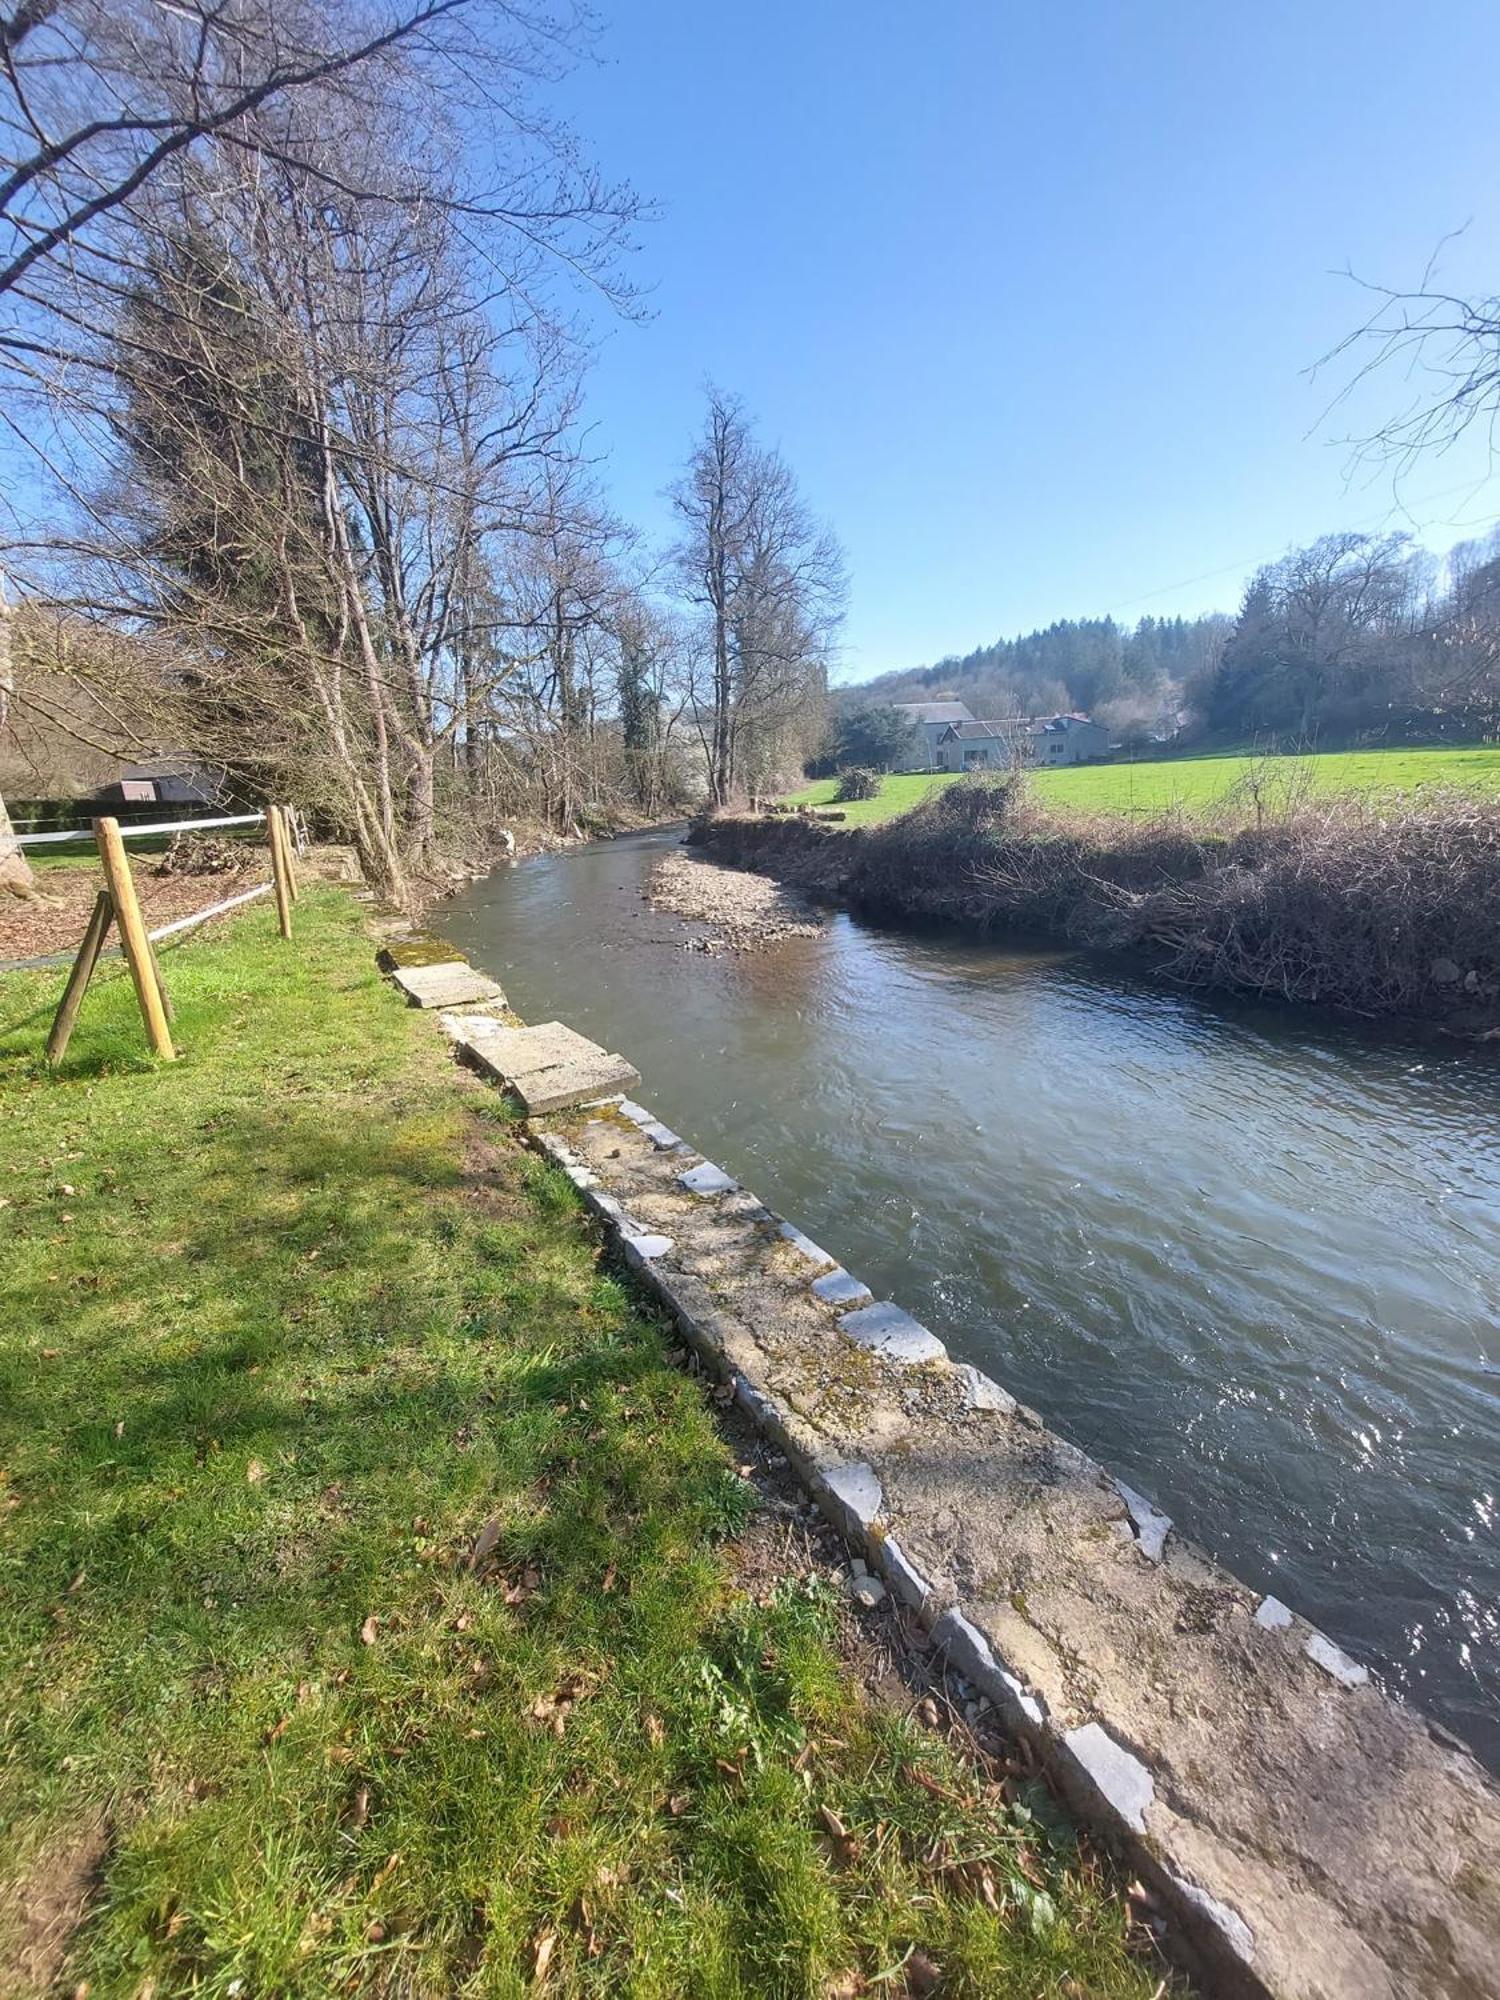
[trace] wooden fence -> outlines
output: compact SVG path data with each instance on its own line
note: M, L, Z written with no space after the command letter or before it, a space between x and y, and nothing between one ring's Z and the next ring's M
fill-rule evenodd
M95 817L88 827L19 836L23 848L94 838L104 878L66 983L46 1045L46 1060L55 1066L65 1053L84 998L112 926L117 929L152 1052L167 1061L176 1059L172 1034L173 1010L156 955L155 943L265 895L275 894L280 937L292 938L292 910L299 893L296 856L300 845L289 808L272 804L263 812L127 826L110 816ZM129 838L264 824L272 869L272 881L222 900L149 933L144 924L126 846Z

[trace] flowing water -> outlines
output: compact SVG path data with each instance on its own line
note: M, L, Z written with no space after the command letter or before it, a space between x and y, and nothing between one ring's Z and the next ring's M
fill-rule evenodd
M661 832L528 861L498 873L445 908L440 928L500 979L526 1019L560 1018L636 1062L649 1106L891 1297L1143 1492L1249 1582L1281 1596L1500 1767L1500 1060L1444 1042L1366 1033L1286 1009L1206 1003L1067 954L882 930L837 915L824 934L745 955L688 953L679 921L646 910L641 891L651 866L680 836Z

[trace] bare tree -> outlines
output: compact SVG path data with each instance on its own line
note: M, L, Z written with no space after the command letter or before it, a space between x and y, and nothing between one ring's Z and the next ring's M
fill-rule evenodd
M708 667L697 705L712 804L723 805L733 799L748 772L750 746L759 734L758 748L811 695L814 705L812 736L821 731L826 651L842 615L845 592L842 558L832 535L818 527L797 492L795 479L779 455L756 444L740 400L710 387L705 428L671 497L683 532L674 559L684 595L704 616Z
M1375 302L1368 316L1317 365L1321 369L1352 356L1358 361L1352 376L1333 401L1336 408L1362 383L1376 377L1402 377L1412 388L1405 405L1375 431L1354 441L1361 454L1408 467L1423 455L1446 450L1475 427L1484 435L1492 463L1500 440L1500 296L1460 297L1431 285L1435 258L1421 287L1406 291L1363 283Z
M36 888L34 875L19 844L4 798L0 794L0 892L21 896L33 896ZM0 573L0 734L7 728L15 687L13 656L13 610L5 590L3 573Z
M506 175L500 190L453 187L447 198L475 219L495 220L601 276L636 206L626 191L607 191L525 96L526 82L554 74L591 27L576 0L197 0L22 0L0 21L0 292L48 303L28 287L60 268L66 297L80 274L111 263L117 253L114 226L163 169L206 144L266 155L320 180L328 199L431 202L429 176L408 147L373 148L355 173L308 142L310 127L291 114L296 100L315 95L325 105L337 97L376 118L460 101L500 130L529 135L528 171Z
M545 309L549 268L566 268L628 304L614 261L637 207L629 192L605 188L527 94L575 45L587 18L567 0L368 0L206 0L168 7L59 0L0 22L0 84L10 84L13 172L0 223L12 230L11 321L0 325L0 352L69 442L60 478L70 522L18 546L33 558L35 587L177 637L185 662L162 701L229 769L297 793L352 833L370 874L399 896L435 845L439 783L517 662L503 580L515 540L545 532L554 469L570 460L578 359L569 330ZM465 178L467 125L484 119L489 185L475 193Z

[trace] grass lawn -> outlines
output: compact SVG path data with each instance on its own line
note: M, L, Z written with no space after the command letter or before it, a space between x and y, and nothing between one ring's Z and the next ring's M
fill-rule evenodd
M1200 813L1223 804L1253 765L1267 771L1273 797L1307 785L1318 791L1388 791L1408 794L1436 786L1500 790L1500 749L1441 748L1317 754L1301 757L1204 756L1087 766L1034 773L1037 796L1060 810L1154 812L1173 807ZM885 778L878 798L844 806L849 825L874 824L911 808L932 790L954 781L952 774L907 774ZM832 804L838 781L829 778L787 795L789 804Z
M511 1994L1149 1996L1159 1973L1127 1950L1124 1903L1033 1796L1035 1814L847 1670L848 1613L826 1580L750 1581L744 1548L770 1534L694 1380L667 1362L672 1340L605 1269L568 1183L521 1147L498 1096L456 1077L433 1030L378 981L353 902L315 886L299 904L295 947L281 946L264 907L164 954L182 1060L153 1067L120 970L89 994L66 1068L51 1078L36 1063L60 974L0 981L0 1226L6 1251L0 1317L0 1991L125 1997Z

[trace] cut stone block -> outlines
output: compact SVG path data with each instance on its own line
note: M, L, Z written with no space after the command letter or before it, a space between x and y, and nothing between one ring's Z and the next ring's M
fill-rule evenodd
M681 1173L677 1177L682 1186L690 1192L700 1196L712 1196L736 1191L740 1184L714 1163L706 1161Z
M874 1298L870 1288L841 1267L811 1281L811 1289L815 1295L826 1303L841 1308L866 1304Z
M604 1050L565 1025L554 1021L527 1028L486 1027L461 1040L478 1067L502 1080L514 1093L530 1116L603 1098L639 1082L639 1073L622 1057Z
M941 1359L947 1354L943 1342L893 1302L881 1302L844 1315L838 1325L860 1344L898 1363L917 1364Z
M1368 1670L1319 1632L1312 1632L1304 1642L1303 1651L1316 1664L1341 1684L1351 1688L1360 1687L1368 1681Z
M793 1247L795 1251L811 1265L819 1267L833 1266L837 1261L802 1231L789 1222L781 1221L778 1225L778 1234Z
M474 1005L505 1005L505 995L499 984L463 961L451 961L438 964L396 967L391 974L393 982L405 995L409 1004L425 1009L459 1007Z
M1144 1832L1146 1811L1154 1799L1154 1779L1142 1761L1115 1741L1097 1722L1066 1732L1065 1743L1101 1795L1132 1831Z
M1162 1561L1167 1536L1172 1528L1171 1519L1150 1501L1123 1482L1116 1481L1117 1490L1125 1503L1140 1550L1152 1562Z
M688 1150L685 1141L676 1133L643 1107L627 1099L619 1107L621 1114L632 1121L659 1151Z
M1017 1407L1016 1398L971 1364L957 1364L955 1371L963 1386L965 1408L977 1412L1013 1414Z

